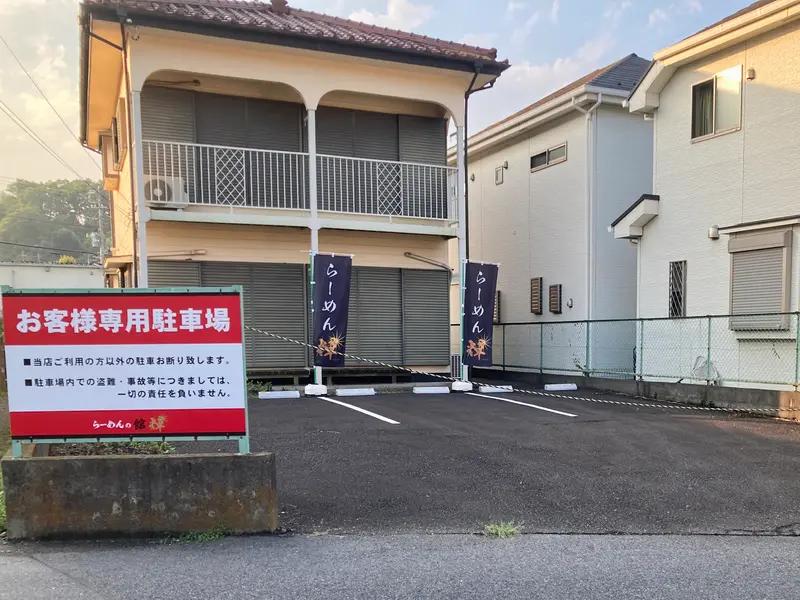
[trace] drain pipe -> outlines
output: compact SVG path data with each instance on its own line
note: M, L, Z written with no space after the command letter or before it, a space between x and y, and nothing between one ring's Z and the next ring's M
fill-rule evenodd
M124 80L126 91L126 110L128 123L119 124L118 126L128 126L127 145L126 149L129 169L131 186L130 191L132 246L132 260L133 288L139 288L139 268L140 264L139 247L139 229L141 225L141 219L137 219L137 201L142 202L134 192L137 181L133 157L132 138L131 134L133 119L131 89L128 66L127 39L128 38L126 28L127 12L118 8L118 15L120 28L122 60L122 76Z
M595 205L594 172L596 125L596 110L603 100L603 93L598 93L596 102L587 109L582 108L572 97L572 106L586 116L586 150L585 195L586 233L587 253L585 278L587 307L586 312L586 319L591 320L593 316L593 290L594 276L592 268L594 255L594 239L593 222Z

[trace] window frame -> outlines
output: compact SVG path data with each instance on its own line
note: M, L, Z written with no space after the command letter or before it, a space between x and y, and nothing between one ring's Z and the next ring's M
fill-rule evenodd
M737 65L718 72L713 75L691 85L690 104L690 117L689 121L690 137L690 142L694 143L703 141L738 131L742 130L743 114L743 65ZM731 71L738 68L739 69L738 108L738 121L736 126L725 130L717 131L717 79L727 71ZM695 109L694 101L695 95L694 91L696 87L712 82L712 132L701 136L693 137Z
M687 296L687 270L688 264L686 260L669 261L668 282L668 318L686 318ZM680 314L673 314L673 283L677 280L673 276L673 267L677 267L681 264L680 291Z
M119 98L115 115L112 119L111 129L112 143L112 152L113 166L116 171L121 171L127 154L128 139L127 134L127 106L124 98Z
M504 166L500 166L495 168L495 176L494 181L496 186L502 185L504 182Z
M531 154L530 159L532 162L533 158L545 154L545 164L535 167L531 166L530 171L531 173L539 171L560 163L566 162L568 158L568 145L566 141L565 142L554 145L542 151ZM550 159L550 153L554 150L564 147L564 156L553 160Z

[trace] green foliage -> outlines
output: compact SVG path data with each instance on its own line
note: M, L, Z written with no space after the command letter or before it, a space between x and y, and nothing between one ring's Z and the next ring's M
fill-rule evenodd
M247 387L248 395L256 396L260 392L271 391L272 387L271 382L258 381L252 380L248 380Z
M77 262L76 258L71 256L63 255L57 260L58 265L59 264L76 264Z
M488 537L500 538L504 539L516 536L521 531L522 524L512 521L506 522L490 523L484 526L484 530L483 533Z
M2 473L0 473L0 535L6 531L7 520L6 522L6 510L4 498L3 484Z
M6 245L0 245L0 261L35 260L45 262L55 262L65 252L78 257L79 262L86 262L89 253L97 252L92 243L92 233L98 232L98 219L102 218L105 231L110 233L110 224L107 199L104 194L98 194L97 190L102 191L102 185L86 180L59 180L40 183L22 180L17 180L0 193L0 240L11 243L58 248L64 251L50 251ZM98 205L102 207L98 212Z
M170 536L165 539L163 543L173 543L177 542L184 543L206 543L218 540L230 536L231 532L220 524L218 524L210 530L185 533L176 538Z

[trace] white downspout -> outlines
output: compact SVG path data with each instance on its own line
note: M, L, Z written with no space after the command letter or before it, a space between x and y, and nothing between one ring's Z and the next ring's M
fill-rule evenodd
M594 214L594 144L593 117L597 108L602 102L604 94L598 93L596 102L588 109L584 109L576 103L575 98L571 99L574 108L586 116L586 153L585 194L586 234L587 252L585 273L586 299L587 306L586 313L587 321L593 318L593 282L594 232L593 228Z

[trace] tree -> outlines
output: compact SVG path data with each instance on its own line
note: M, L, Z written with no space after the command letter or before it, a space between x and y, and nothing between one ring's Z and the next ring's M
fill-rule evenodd
M23 260L55 261L64 254L77 257L77 262L98 261L99 249L92 243L98 229L98 220L102 217L105 232L110 232L108 202L100 184L89 180L59 180L44 182L17 180L0 193L0 242L0 260L8 261Z

